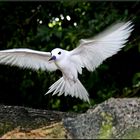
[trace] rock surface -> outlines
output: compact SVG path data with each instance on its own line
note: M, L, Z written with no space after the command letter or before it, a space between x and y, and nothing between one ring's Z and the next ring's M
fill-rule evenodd
M63 120L64 124L71 135L72 138L94 139L98 139L103 138L101 139L118 138L124 138L126 139L131 138L131 139L135 138L140 138L140 99L138 98L132 98L116 99L112 98L100 104L95 107L90 109L85 113L80 115L75 118L68 118Z
M88 138L93 139L97 139L103 138L101 139L117 138L126 139L130 138L133 139L140 138L140 98L130 98L116 99L112 98L108 100L91 108L86 112L82 114L70 113L61 112L57 111L53 111L34 109L24 107L12 106L8 106L0 105L0 134L1 138L17 138L15 139L24 138L37 138L35 139L42 138L63 138L68 139L66 138L81 139L79 138L86 139Z
M48 138L67 138L68 134L68 133L64 127L62 122L62 118L72 117L72 118L76 116L76 114L72 113L66 113L62 112L45 110L35 109L25 107L15 106L10 106L0 105L0 138L4 139L8 138L8 139L12 138L17 139L23 138L24 139L30 139L37 138L35 139L43 138L41 139Z

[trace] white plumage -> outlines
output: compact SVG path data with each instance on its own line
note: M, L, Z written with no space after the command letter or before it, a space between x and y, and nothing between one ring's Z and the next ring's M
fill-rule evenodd
M82 74L82 68L87 68L88 71L92 71L96 68L106 59L117 53L125 44L130 34L133 29L133 25L130 21L125 23L123 22L118 23L114 25L113 25L95 37L88 39L81 39L79 44L78 47L70 51L65 50L58 48L55 49L50 52L45 52L37 51L29 49L22 48L6 50L0 51L0 63L2 64L13 65L18 66L24 68L28 68L36 70L41 69L43 70L54 71L58 69L62 72L62 77L51 86L50 86L49 90L46 94L53 92L53 95L58 94L58 96L64 94L65 96L70 95L73 97L80 98L81 100L89 102L89 97L88 93L81 83L78 79L78 73Z

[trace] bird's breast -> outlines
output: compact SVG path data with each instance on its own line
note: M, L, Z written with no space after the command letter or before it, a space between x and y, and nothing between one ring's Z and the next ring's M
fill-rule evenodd
M58 68L62 73L62 74L68 78L73 79L71 80L76 79L77 79L77 71L73 64L71 62L67 61L62 61L64 62L58 62L60 63L56 62L56 65Z

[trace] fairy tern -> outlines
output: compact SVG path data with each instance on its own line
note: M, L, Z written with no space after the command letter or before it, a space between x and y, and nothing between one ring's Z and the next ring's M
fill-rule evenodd
M73 97L79 98L84 101L90 103L89 96L88 92L87 91L81 83L78 78L78 73L82 75L82 69L85 68L89 71L93 71L105 60L115 54L123 48L128 39L129 36L133 29L133 25L131 21L127 21L129 22L119 22L115 24L114 24L101 33L94 37L87 39L81 39L78 46L74 49L69 51L60 48L56 48L49 52L38 51L30 49L24 48L11 49L5 50L1 50L0 53L0 62L1 64L5 64L13 66L17 66L23 68L29 68L35 70L42 69L40 70L54 71L58 69L62 72L62 77L49 87L49 91L46 94L53 92L53 95L57 94L59 96L63 94L66 95L64 96L70 95Z

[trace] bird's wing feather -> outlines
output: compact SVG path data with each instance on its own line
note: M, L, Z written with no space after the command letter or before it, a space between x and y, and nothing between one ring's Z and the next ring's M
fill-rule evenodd
M128 37L129 37L132 30L133 30L133 26L131 22L129 21L130 22L122 23L118 23L114 25L113 25L95 37L90 39L84 39L80 40L80 42L79 46L71 51L70 50L71 56L71 60L76 63L78 63L81 67L85 67L90 71L92 71L97 67L106 59L117 53L124 45L127 41Z
M5 64L17 66L23 68L29 68L35 70L41 69L44 70L53 71L57 69L56 64L55 66L54 62L50 62L47 60L51 57L51 53L49 52L44 52L32 50L31 49L17 48L19 49L14 49L4 50L0 51L0 62L1 64Z

